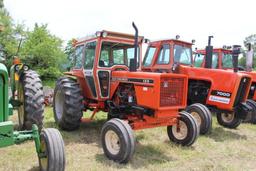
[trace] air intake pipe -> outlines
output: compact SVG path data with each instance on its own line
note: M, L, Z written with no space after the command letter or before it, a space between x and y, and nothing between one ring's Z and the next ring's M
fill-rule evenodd
M214 36L209 36L208 39L208 46L206 46L206 50L204 51L206 51L205 64L205 68L212 68L212 58L213 50L213 46L211 46L211 40L213 37Z
M239 45L233 45L232 53L232 57L234 69L234 72L238 72L238 57L241 52L241 46Z
M137 54L138 50L138 29L134 22L133 21L132 25L135 31L135 35L134 46L134 58L130 59L130 65L129 70L132 72L136 72L137 70L137 56L138 52Z

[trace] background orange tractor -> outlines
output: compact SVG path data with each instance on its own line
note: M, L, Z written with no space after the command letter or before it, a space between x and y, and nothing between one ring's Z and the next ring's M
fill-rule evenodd
M197 103L206 104L208 108L217 113L217 119L220 125L230 128L236 128L252 109L252 108L245 103L248 95L251 83L251 76L241 73L236 73L223 70L204 68L197 68L192 66L192 43L187 42L176 39L171 39L167 40L162 40L149 43L145 57L142 64L142 71L149 71L159 73L176 73L188 75L188 89L187 98L188 106ZM213 47L210 44L210 39L207 48L207 55L211 56ZM199 124L203 117L197 117ZM193 111L200 116L194 107L192 107ZM188 107L188 108L191 113L191 107ZM202 129L202 124L200 128Z
M218 69L231 70L235 69L235 71L237 71L250 75L252 78L252 82L249 93L248 98L246 102L249 105L253 108L253 110L250 116L245 120L255 124L256 122L256 91L255 93L256 87L256 72L252 71L252 63L253 60L251 54L253 54L253 49L251 48L251 44L248 44L248 49L246 63L248 63L248 65L244 68L238 65L235 67L233 63L233 60L231 47L224 46L223 48L217 48L213 49L213 55L211 61L212 68ZM205 63L205 57L206 51L204 50L197 50L194 56L194 65L197 67L204 67ZM248 62L249 61L250 61L252 62Z
M137 27L133 24L136 32L135 36L127 34L105 31L97 32L95 36L85 38L74 42L75 52L75 67L70 71L65 73L64 77L58 79L54 93L54 100L53 104L55 120L62 129L69 130L74 130L78 128L81 121L87 122L93 119L94 115L101 111L107 112L108 120L102 127L101 135L102 145L105 155L110 159L120 163L124 163L128 162L134 153L135 143L133 130L163 126L167 126L167 132L170 140L179 144L188 146L194 143L199 133L196 121L191 115L186 112L180 110L186 108L187 80L187 76L180 74L143 72L137 71L139 60L141 60L141 48L144 37L139 37ZM83 118L83 112L89 110L93 111L89 119Z

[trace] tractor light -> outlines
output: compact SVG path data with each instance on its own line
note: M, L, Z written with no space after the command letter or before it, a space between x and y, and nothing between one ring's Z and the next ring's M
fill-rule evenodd
M96 37L100 37L101 36L101 32L99 31L98 31L95 33Z
M19 65L16 65L15 67L15 71L19 71Z
M142 43L148 43L146 44L150 43L150 40L145 38L146 39L143 39Z
M180 35L176 35L176 36L177 41L180 37Z
M192 41L192 44L195 44L195 39L192 39L191 43Z
M24 71L28 71L29 69L30 68L26 65L24 65L23 68Z
M102 32L102 37L105 37L103 38L107 37L108 33L106 32Z

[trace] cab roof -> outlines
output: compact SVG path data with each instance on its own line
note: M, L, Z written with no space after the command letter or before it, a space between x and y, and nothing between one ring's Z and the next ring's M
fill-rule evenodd
M99 37L106 38L123 39L133 41L135 39L135 35L131 34L116 32L112 31L102 30L103 31L98 31L94 34L83 37L73 40L73 44L77 44L91 40L96 39ZM144 38L143 36L139 36L138 39L139 43L140 41L141 43Z
M193 43L184 41L183 40L175 39L163 39L161 40L156 40L151 42L152 44L157 43L176 43L185 44L190 46L194 44Z

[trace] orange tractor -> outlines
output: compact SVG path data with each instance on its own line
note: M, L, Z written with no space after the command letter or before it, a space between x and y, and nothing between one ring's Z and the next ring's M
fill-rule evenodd
M163 40L151 42L149 44L141 67L142 71L160 73L173 73L184 74L188 76L188 86L187 101L188 105L192 105L200 103L205 105L212 111L217 112L217 119L219 124L225 127L232 128L236 128L246 117L253 109L248 105L245 102L249 93L251 82L251 76L243 73L236 73L228 71L215 69L203 68L197 68L192 66L192 43L179 40L175 39ZM198 115L197 119L198 123L203 123L198 111L194 108L188 107L187 110L194 113L194 115ZM210 44L210 38L206 55L211 56L213 47ZM201 130L203 125L199 125Z
M231 47L224 46L223 48L217 48L213 49L213 54L211 60L211 67L216 69L233 70L250 75L252 78L252 82L249 93L246 103L253 108L253 112L248 116L249 117L245 120L255 124L256 122L256 91L255 93L256 87L256 72L251 71L252 65L251 61L249 63L246 68L237 65L235 66L233 62L232 52ZM206 62L205 56L206 52L205 50L197 50L194 56L194 65L197 67L204 67ZM250 54L253 54L253 51L251 47L251 44L248 44L248 48L246 64L249 61L253 60L249 58Z
M162 126L167 126L167 133L171 141L186 146L192 145L195 141L199 133L197 124L193 116L182 110L186 107L187 97L187 78L184 74L162 73L158 73L137 71L141 57L141 49L144 38L139 36L137 28L133 23L135 31L135 35L106 31L96 32L95 36L85 38L74 42L75 52L75 67L70 71L65 73L65 76L58 79L55 87L53 105L55 120L60 128L71 131L77 129L81 122L90 122L99 111L107 112L108 121L103 126L101 132L101 137L102 145L105 155L110 159L120 163L127 163L131 158L134 152L135 146L135 142L134 135L132 130L151 128ZM93 111L90 118L83 118L83 112L90 110Z

